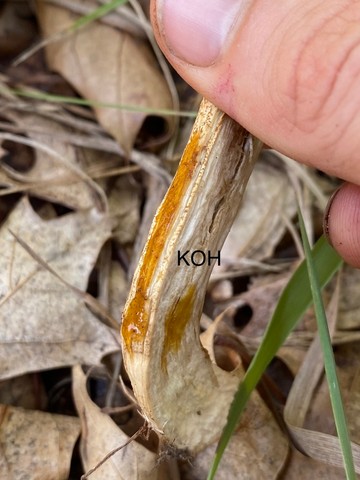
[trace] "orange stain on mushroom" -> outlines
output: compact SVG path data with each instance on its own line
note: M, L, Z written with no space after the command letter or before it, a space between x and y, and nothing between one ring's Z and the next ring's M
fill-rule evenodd
M163 371L167 371L167 357L170 352L176 352L179 350L186 326L191 317L193 309L195 297L195 285L190 285L190 286L184 296L179 299L168 314L165 320L164 338L163 349L161 357L161 364Z
M122 320L121 332L124 343L129 353L135 352L142 352L144 340L147 333L149 321L149 289L160 257L179 208L180 203L193 176L195 169L198 164L198 154L201 148L200 139L200 132L196 130L193 134L184 152L176 174L170 187L156 215L138 268L140 268L136 284L132 288L136 293L130 297L125 307Z

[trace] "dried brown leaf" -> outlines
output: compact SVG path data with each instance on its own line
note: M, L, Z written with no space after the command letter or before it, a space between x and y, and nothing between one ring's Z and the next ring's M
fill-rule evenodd
M216 480L242 479L251 480L257 480L261 479L272 480L277 480L282 469L285 463L288 451L288 447L283 437L279 442L277 427L273 430L274 424L271 416L265 417L260 421L255 417L259 412L254 411L252 420L243 431L239 431L234 434L221 460L221 463L216 475ZM216 451L216 445L213 445L196 456L187 469L189 472L186 476L186 480L204 480L206 479ZM266 435L261 437L260 431ZM266 425L267 420L270 420L270 424Z
M217 475L218 480L226 480L232 478L245 478L251 480L256 480L260 478L275 479L284 466L288 453L288 444L286 439L268 408L258 394L254 392L243 415L239 426L223 456ZM220 366L228 369L238 367L241 362L241 353L244 349L237 338L224 323L222 316L219 316L201 337L202 344L208 351L210 358L214 361L221 362ZM196 456L187 469L190 475L185 478L190 480L205 479L213 460L216 448L216 443Z
M125 303L129 288L127 274L119 262L112 259L112 248L110 243L107 243L102 250L97 266L99 272L98 279L98 299L101 304L107 307L107 310L113 319L117 321L117 329L119 328L121 313Z
M118 318L120 323L121 314L123 310L126 300L128 292L129 286L126 274L118 262L111 262L110 270L109 285L109 310L113 317Z
M120 144L127 153L132 149L136 137L144 121L148 114L140 111L142 107L157 109L168 109L172 107L172 101L166 84L146 43L133 37L127 33L99 23L93 23L63 40L47 46L46 50L49 67L58 72L86 98L93 101L115 104L127 104L139 106L139 111L133 112L110 108L98 107L94 108L99 121L103 126ZM37 11L40 24L45 36L50 36L62 31L74 22L78 18L68 11L41 1L37 1Z
M80 430L79 420L77 418L51 414L37 411L32 411L0 404L0 441L1 445L0 466L0 479L20 479L31 478L31 480L64 480L68 479L73 448Z
M74 364L80 362L95 364L107 353L117 350L118 346L110 330L97 319L86 307L82 298L45 269L20 245L10 233L9 229L31 247L61 276L69 283L80 290L86 290L89 275L96 261L100 248L110 235L110 221L105 215L100 215L94 211L74 213L45 222L34 211L25 197L14 209L0 229L0 366L0 377L5 378L27 372Z
M260 161L256 166L250 179L244 196L243 205L236 218L222 249L222 262L224 266L236 265L239 258L249 258L260 261L271 256L277 244L284 233L286 228L283 217L291 218L296 213L296 202L294 192L284 171L269 164ZM214 272L220 271L215 266Z
M302 451L312 458L337 467L343 467L343 462L340 445L336 433L326 379L322 377L323 369L322 352L318 335L313 341L307 353L304 361L294 381L284 409L284 418L291 434ZM330 333L334 335L339 298L339 281L332 298L327 308L327 315ZM360 474L360 445L352 443L355 471ZM356 405L353 409L353 419L358 418L360 405ZM354 428L355 436L354 440L359 441L358 429ZM360 383L357 379L352 384L358 388ZM355 372L358 372L358 365L353 363ZM358 400L359 394L352 399ZM354 372L352 372L351 381L353 381ZM318 385L321 376L323 381Z
M101 412L99 408L90 398L86 389L86 377L79 365L73 368L73 391L76 407L79 413L82 427L81 447L81 455L85 472L96 466L110 451L127 443L129 438L113 421L109 416ZM161 476L156 466L156 455L137 442L133 440L108 459L88 478L92 480L138 480L160 480Z
M118 177L114 183L108 197L109 211L111 216L116 219L116 226L113 233L113 237L122 245L133 243L135 239L139 226L140 220L141 194L140 190L135 183L131 184L128 178L124 177Z
M305 480L310 479L343 480L346 478L343 469L334 467L314 460L301 454L299 451L294 450L291 455L283 475L281 478L288 480L297 480L301 479Z
M39 148L35 148L35 163L29 170L22 172L3 166L7 175L18 184L29 185L28 191L34 195L66 206L73 209L85 209L93 207L96 203L97 192L86 182L77 175L76 169L83 171L86 164L85 155L82 151L62 139L69 131L59 123L35 114L14 113L8 114L15 123L26 131L30 129L28 136L39 144L49 148L58 154L58 158ZM31 127L35 123L40 132L31 132ZM41 127L45 129L45 134L41 134ZM58 160L61 156L65 161Z
M126 31L131 34L142 38L146 38L146 34L142 26L140 21L133 10L125 3L124 5L118 6L115 12L111 13L111 12L99 19L103 23ZM75 3L74 0L49 0L49 3L60 6L80 15L87 15L94 11L98 6L97 0L77 0Z
M288 273L277 274L269 275L266 282L262 282L259 286L255 284L250 286L249 290L228 301L224 306L229 305L227 313L227 320L229 325L236 328L236 321L242 326L241 331L242 335L253 337L259 337L263 335L280 294L287 282L289 277ZM248 307L251 314L251 322L242 321L241 310L238 312L244 306Z

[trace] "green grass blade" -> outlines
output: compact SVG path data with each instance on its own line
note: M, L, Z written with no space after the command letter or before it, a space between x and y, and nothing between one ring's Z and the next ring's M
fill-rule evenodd
M249 398L267 367L276 354L276 353L299 320L312 303L312 295L308 277L306 261L304 260L294 273L282 293L270 322L265 332L261 343L242 381L230 407L227 423L220 439L207 480L213 480L223 454L230 439L238 424L242 412ZM325 286L342 264L342 260L322 235L313 248L313 257L319 280L319 284L321 288Z
M121 5L125 4L129 0L113 0L109 2L100 6L92 11L88 14L82 16L71 25L66 31L73 32L104 16Z
M96 101L88 100L80 98L49 94L44 92L28 91L20 89L8 89L8 91L18 96L40 100L52 103L69 104L94 107L99 107L119 109L132 112L141 112L154 115L175 116L191 118L196 118L196 111L180 111L168 109L159 109L127 104L120 104ZM0 89L0 93L5 92L5 90Z
M318 281L316 268L313 261L312 254L307 235L301 211L298 213L302 239L307 265L309 280L312 293L315 313L317 321L320 342L324 359L325 370L336 427L341 447L346 477L349 480L355 480L356 476L352 454L350 439L337 375L336 370L336 366L327 322L325 310Z

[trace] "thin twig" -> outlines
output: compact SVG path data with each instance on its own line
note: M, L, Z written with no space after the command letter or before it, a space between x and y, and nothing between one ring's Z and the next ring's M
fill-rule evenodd
M148 428L148 426L146 422L138 431L129 438L127 442L109 452L97 465L81 476L81 480L85 480L93 473L97 470L110 458L119 451L124 448L137 438L139 436L147 432Z

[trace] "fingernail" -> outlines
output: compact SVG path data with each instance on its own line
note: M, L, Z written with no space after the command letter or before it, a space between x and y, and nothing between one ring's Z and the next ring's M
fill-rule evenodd
M214 63L221 53L223 47L231 34L232 28L240 13L243 0L158 0L157 13L159 25L162 30L162 35L170 50L175 56L193 65L200 66L208 66Z
M332 247L332 242L330 237L329 226L330 219L331 215L331 207L335 198L341 189L342 185L336 189L332 194L329 199L324 213L323 228L324 234L327 240Z

